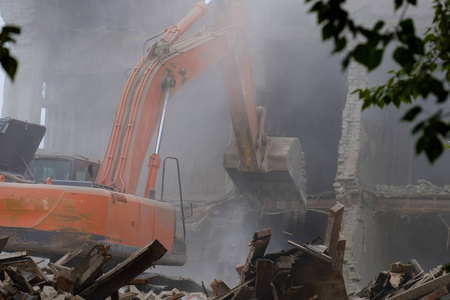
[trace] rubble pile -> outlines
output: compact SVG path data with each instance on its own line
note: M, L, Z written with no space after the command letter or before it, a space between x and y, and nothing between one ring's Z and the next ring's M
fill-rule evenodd
M66 264L80 253L82 248L71 251L54 263L49 263L42 269L25 251L10 253L0 253L0 300L18 299L23 300L49 300L53 299L60 300L94 300L109 299L113 300L140 299L146 300L175 299L195 299L200 300L208 298L201 293L191 293L181 292L175 289L168 291L161 291L158 295L153 290L144 293L139 291L133 284L148 284L149 280L136 277L151 266L168 251L156 240L136 252L132 256L103 275L103 266L112 257L108 253L109 247L100 243L96 245L73 267L67 267ZM0 252L2 251L9 237L0 237Z
M411 184L403 186L380 185L376 185L375 190L376 194L446 194L450 193L450 185L445 185L442 187L435 185L428 181L423 179L419 179L415 185Z
M407 265L400 262L393 263L390 270L381 272L373 282L372 282L357 295L361 299L382 300L386 299L393 300L402 300L417 299L428 300L441 299L442 296L450 295L450 273L445 273L442 269L441 265L427 273L425 273L416 260L412 259Z
M204 285L200 286L185 278L173 279L160 275L153 275L149 277L137 277L150 267L168 251L156 240L141 249L109 271L103 274L103 267L111 257L108 246L97 244L73 267L68 267L67 263L80 255L82 248L71 251L54 263L50 262L43 268L30 257L26 251L10 253L1 253L9 237L0 237L0 300L101 300L105 299L116 300L138 299L145 300L204 300L208 299L219 300L244 300L248 299L273 300L347 299L342 270L345 242L339 235L343 214L343 205L337 203L330 211L325 236L324 245L317 245L312 242L300 245L292 241L287 242L295 248L275 253L265 253L271 237L271 229L267 228L254 234L246 262L236 267L240 282L236 287L230 288L223 282L217 279L210 284L211 290L207 290ZM190 292L180 291L186 287ZM137 289L136 285L146 287Z
M291 241L287 242L295 248L275 253L264 254L271 238L271 229L266 229L256 232L250 245L250 250L246 262L236 267L236 271L240 277L239 285L231 289L223 282L217 279L210 285L213 292L213 299L217 300L240 299L279 300L289 300L332 299L336 300L347 299L346 291L342 274L342 266L345 247L345 241L338 238L343 214L343 205L337 203L329 212L328 223L325 236L324 245L317 245L310 243L300 245Z

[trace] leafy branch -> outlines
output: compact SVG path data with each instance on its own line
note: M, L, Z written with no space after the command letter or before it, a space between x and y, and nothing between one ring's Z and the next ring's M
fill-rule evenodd
M365 66L369 72L377 68L380 64L387 47L391 43L396 42L396 47L392 54L393 59L400 67L398 71L391 71L392 77L383 85L368 89L359 89L355 91L363 102L362 110L375 105L382 108L391 103L399 108L402 103L410 105L420 97L426 99L433 96L439 105L447 101L449 93L450 71L450 3L447 1L433 0L434 17L431 25L423 38L418 37L415 32L414 19L404 19L404 13L409 5L417 5L417 0L394 0L394 7L396 11L403 8L403 12L397 26L392 29L385 28L385 22L379 19L372 28L356 24L343 7L345 0L304 0L308 3L312 3L310 11L317 14L318 22L322 27L322 40L334 40L334 53L342 52L347 46L349 32L353 39L362 41L355 44L348 52L342 62L343 68L347 68L352 59ZM450 122L445 120L445 113L440 110L418 122L424 111L420 105L415 105L404 114L402 121L416 122L412 133L419 136L416 142L415 149L417 154L424 152L430 162L434 162L443 152L444 148L443 142L450 132Z

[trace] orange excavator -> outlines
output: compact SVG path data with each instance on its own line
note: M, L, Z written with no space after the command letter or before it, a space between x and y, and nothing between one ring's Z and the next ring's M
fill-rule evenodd
M186 262L185 230L182 235L175 232L176 225L175 210L168 202L153 200L157 174L161 161L159 154L168 100L181 88L199 74L215 63L220 63L224 74L224 82L227 89L231 119L235 138L224 155L224 166L238 189L254 197L276 209L289 211L293 207L303 207L306 203L303 191L302 153L299 140L294 138L267 137L264 132L265 109L256 105L249 55L246 43L247 30L241 1L223 0L216 2L215 30L206 29L183 39L183 33L202 16L206 13L212 0L207 0L196 4L178 24L162 31L160 41L153 44L132 71L125 86L117 111L109 143L95 182L68 182L49 178L45 184L9 182L0 182L0 235L10 235L6 250L27 250L33 254L50 257L65 254L68 250L78 248L80 244L103 242L109 244L113 258L124 258L156 238L169 250L157 264L181 265ZM140 171L155 130L157 134L154 153L150 157L144 197L135 196Z

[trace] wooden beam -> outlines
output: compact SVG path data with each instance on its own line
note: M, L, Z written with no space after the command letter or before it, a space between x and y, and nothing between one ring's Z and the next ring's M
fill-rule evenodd
M434 300L438 299L443 296L448 294L449 292L447 286L442 286L442 287L435 291L431 293L426 296L420 298L419 300Z
M254 288L252 287L241 287L243 288L239 289L231 299L232 300L246 300L251 299L251 296L254 292Z
M266 259L258 259L256 262L256 270L255 293L257 300L272 300L272 294L270 285L271 281L272 268L274 263L270 260Z
M337 249L339 238L339 232L341 228L342 218L343 220L344 205L340 204L341 203L336 203L329 211L328 219L327 224L324 241L324 245L328 248L329 253L332 258L337 255Z
M24 289L23 290L32 295L35 293L32 286L31 285L20 273L14 270L10 267L6 267L6 272L14 283L22 287Z
M244 265L239 267L238 272L241 271L240 278L240 284L246 281L251 273L252 266L253 266L256 260L263 257L271 238L271 230L272 229L268 228L254 233L253 239L250 245L251 247L246 261Z
M288 240L288 243L291 245L304 252L320 259L326 262L331 262L332 258L329 256L323 253L315 251L315 250L308 248L309 247L305 245L305 246L300 245L292 241Z
M437 278L433 280L427 282L419 286L410 289L406 291L392 297L388 300L407 300L416 298L421 297L442 287L450 284L450 272Z
M87 244L84 244L78 248L74 250L72 250L67 253L62 257L53 264L62 266L63 265L75 257L79 254L80 254L83 249L83 248L87 247Z
M150 267L154 265L156 261L162 257L167 251L164 247L158 240L155 240L136 252L123 262L96 280L91 286L80 292L80 296L87 300L95 300L104 299L110 295L110 291L119 289L128 282Z
M237 286L233 288L225 294L220 297L216 298L213 299L216 300L222 300L229 299L234 296L232 295L236 295L241 292L239 291L242 289L248 287L248 285L254 282L255 280L254 278L240 284Z
M74 289L78 291L84 289L83 287L85 287L96 280L103 272L103 267L110 258L111 260L111 254L108 253L110 246L106 246L100 243L94 246L89 252L75 267L73 272L76 274L77 279L75 283Z
M303 286L293 286L284 292L279 298L279 300L286 300L297 299L298 294L300 293L303 288Z
M223 281L215 279L210 285L211 288L213 292L214 297L219 297L227 293L230 289Z
M116 290L117 291L112 292L110 296L111 298L111 300L118 300L120 299L119 294L120 293Z

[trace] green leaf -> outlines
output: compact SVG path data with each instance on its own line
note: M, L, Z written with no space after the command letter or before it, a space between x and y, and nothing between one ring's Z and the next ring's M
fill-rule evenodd
M415 146L416 154L419 154L424 151L426 142L424 137L422 135L417 141Z
M404 68L406 69L411 68L414 61L414 57L411 54L406 48L402 47L397 47L393 54L393 56L394 60Z
M395 78L393 77L389 78L389 79L387 83L387 86L391 86L394 82Z
M383 50L379 50L375 48L368 44L360 44L354 49L352 54L354 59L358 62L364 65L368 68L368 72L378 67L381 62L381 61L383 54Z
M324 25L322 29L322 39L325 40L326 40L332 37L334 33L333 27L332 24L328 23L329 24Z
M414 33L414 23L412 19L410 18L406 19L405 19L400 22L401 32L404 34L409 34Z
M442 71L443 72L447 70L450 70L450 62L444 62L441 69Z
M323 3L319 1L320 2L317 2L311 7L309 11L312 12L323 10L321 9L324 7Z
M396 10L402 6L403 2L403 0L396 0L394 1L395 5L395 10Z
M407 0L407 2L415 6L417 5L417 0Z
M434 62L431 62L429 66L430 72L434 72L436 70L437 66L438 65Z
M425 122L420 122L413 128L412 132L413 134L417 134L420 130L421 131L425 124Z
M440 140L435 136L433 136L425 147L425 152L428 159L432 164L442 153L443 151L443 146Z
M335 47L333 51L333 53L342 52L340 51L344 50L347 44L347 42L346 38L340 38L335 41Z
M373 26L373 31L377 32L378 31L382 29L384 27L385 23L384 21L380 20L375 24L374 28Z
M416 37L408 39L408 45L411 52L416 54L423 55L425 54L424 45L422 42L422 40Z
M406 121L410 121L414 120L417 115L422 111L422 108L420 106L416 106L407 111L405 115L403 116L402 120Z
M432 33L428 34L424 37L423 42L425 44L429 42L435 42L437 39L436 35Z
M19 27L10 25L6 25L2 28L2 32L4 32L8 34L20 34L21 30Z
M442 267L442 270L448 273L450 273L450 263L447 264Z
M16 60L12 57L8 55L3 55L0 59L2 66L6 73L11 79L13 81L17 70L18 64Z
M342 61L342 67L344 70L347 69L348 66L350 62L351 56L349 53Z

